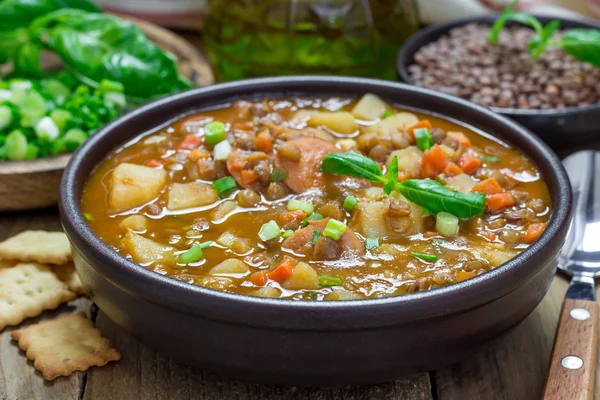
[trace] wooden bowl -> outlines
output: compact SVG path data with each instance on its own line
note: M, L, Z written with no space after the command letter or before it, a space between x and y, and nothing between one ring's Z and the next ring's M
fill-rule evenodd
M0 211L21 210L28 210L55 206L58 202L59 192L59 187L63 171L70 158L70 154L28 161L0 161ZM178 60L180 72L198 86L206 86L214 83L214 76L209 63L200 50L176 34L149 22L129 17L119 16L134 23L144 31L148 38L164 49L172 53ZM59 67L54 60L44 61L44 68L54 68Z

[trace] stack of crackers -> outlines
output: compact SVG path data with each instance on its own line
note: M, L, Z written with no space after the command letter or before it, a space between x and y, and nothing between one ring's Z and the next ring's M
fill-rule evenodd
M0 243L0 333L5 327L18 325L27 318L36 317L46 310L51 310L85 292L72 262L70 246L66 235L61 232L25 231ZM63 316L54 320L40 322L12 332L12 337L47 381L60 376L67 376L76 371L84 371L93 366L101 366L111 361L120 360L120 355L118 351L110 347L109 343L82 313Z

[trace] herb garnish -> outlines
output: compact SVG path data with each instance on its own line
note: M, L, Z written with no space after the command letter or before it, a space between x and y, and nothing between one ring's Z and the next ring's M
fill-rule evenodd
M411 255L413 257L421 259L425 261L432 262L434 262L438 260L438 256L432 254L428 254L422 253L412 252Z
M528 50L534 59L538 59L547 47L558 47L571 56L581 61L590 63L600 69L600 30L592 29L574 29L564 30L562 37L557 40L549 40L560 27L560 21L553 20L543 27L541 22L535 17L525 13L513 11L519 0L513 0L504 10L500 16L495 22L490 31L489 41L493 44L498 43L500 33L508 21L515 21L529 26L535 30L536 34L528 44Z
M378 183L384 183L384 191L387 195L393 190L397 190L408 200L422 208L427 213L435 215L441 212L448 212L460 218L468 218L483 214L485 207L485 195L480 193L463 193L449 189L432 179L413 179L402 182L397 182L397 158L392 159L386 178L377 164L374 160L360 154L352 152L345 153L331 153L325 156L321 167L321 171L334 174L351 176L365 179Z

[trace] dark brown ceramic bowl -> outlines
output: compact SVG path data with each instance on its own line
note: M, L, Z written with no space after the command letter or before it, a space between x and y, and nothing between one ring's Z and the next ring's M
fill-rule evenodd
M600 102L593 105L560 109L536 110L500 108L493 107L490 109L504 116L509 117L525 126L541 138L554 149L563 150L568 147L579 146L587 142L600 140L600 129L597 122L600 118ZM491 26L498 16L494 14L482 16L465 18L431 26L419 32L406 41L399 51L397 59L397 70L400 78L405 82L413 84L407 68L414 63L414 55L422 47L449 33L453 29L472 23L482 24ZM561 23L561 29L572 29L576 28L591 29L600 29L600 24L590 20L578 19L558 18ZM539 21L545 24L556 18L538 16ZM507 24L514 25L514 21Z
M466 357L482 345L513 327L534 310L547 291L555 272L558 252L564 241L571 212L571 193L567 176L559 160L544 143L518 124L471 103L423 89L397 83L355 78L302 76L250 80L212 86L186 92L148 104L116 120L93 135L72 157L62 181L60 207L62 222L72 245L75 264L84 286L95 303L113 320L148 345L185 362L243 379L282 384L305 385L365 384L386 381L408 374L440 368ZM434 290L389 298L332 302L308 302L250 297L194 286L153 272L121 256L94 234L82 216L79 204L83 187L94 168L112 150L186 113L244 98L304 95L333 95L358 97L367 92L374 93L395 104L445 116L512 143L530 156L539 167L550 189L554 210L547 229L537 241L518 256L498 268L467 281Z

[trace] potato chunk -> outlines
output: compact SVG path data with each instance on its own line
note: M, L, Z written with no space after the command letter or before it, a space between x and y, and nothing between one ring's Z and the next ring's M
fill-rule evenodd
M184 184L174 183L169 190L168 197L168 208L171 210L177 210L208 205L218 201L218 193L210 184L198 182L193 182Z
M306 120L308 126L313 127L325 126L335 132L342 134L350 134L356 132L358 128L354 116L349 112L342 111L340 112L330 112L316 111L302 110L295 114L297 119Z
M376 124L369 127L366 131L369 132L376 132L380 136L389 137L396 133L405 132L409 128L413 126L419 122L419 118L414 114L405 112L401 112L392 116L382 120Z
M364 95L352 110L351 112L356 118L367 121L375 120L381 117L385 112L388 106L384 101L377 96L369 93Z
M356 213L352 223L352 228L363 236L367 237L386 238L390 239L406 237L421 232L423 225L423 212L419 207L411 203L407 203L410 207L410 213L407 217L409 225L405 229L400 232L396 232L391 228L386 220L389 209L389 199L377 201L359 201Z
M388 167L392 160L395 155L398 159L398 170L405 173L409 174L411 178L415 178L419 177L421 169L421 160L423 154L421 150L413 146L411 146L404 149L398 150L391 152L387 159L387 163Z
M318 274L312 267L306 263L300 262L295 266L293 271L289 278L286 279L282 284L283 287L290 290L315 289L319 289Z
M235 277L241 277L249 273L249 269L247 265L242 261L234 258L230 258L225 260L209 270L209 275L235 275Z
M463 173L451 178L447 179L446 186L447 188L464 193L470 192L476 183L474 179L469 175Z
M165 253L172 249L168 246L164 246L150 239L144 237L135 233L131 230L128 230L122 241L124 248L132 257L135 262L142 264L149 264L162 258Z
M119 225L123 228L130 229L137 232L143 232L147 230L147 221L145 217L141 215L132 215L125 218Z
M270 286L266 286L258 289L252 292L251 294L255 296L267 298L279 298L281 294L278 290Z
M360 295L349 291L342 288L335 288L332 292L326 295L325 295L324 299L327 300L350 300L361 299L364 297Z
M111 210L118 213L140 206L152 200L158 196L167 182L168 176L167 172L163 169L159 169L127 163L122 163L113 170L112 175L112 185L109 195L109 203Z

